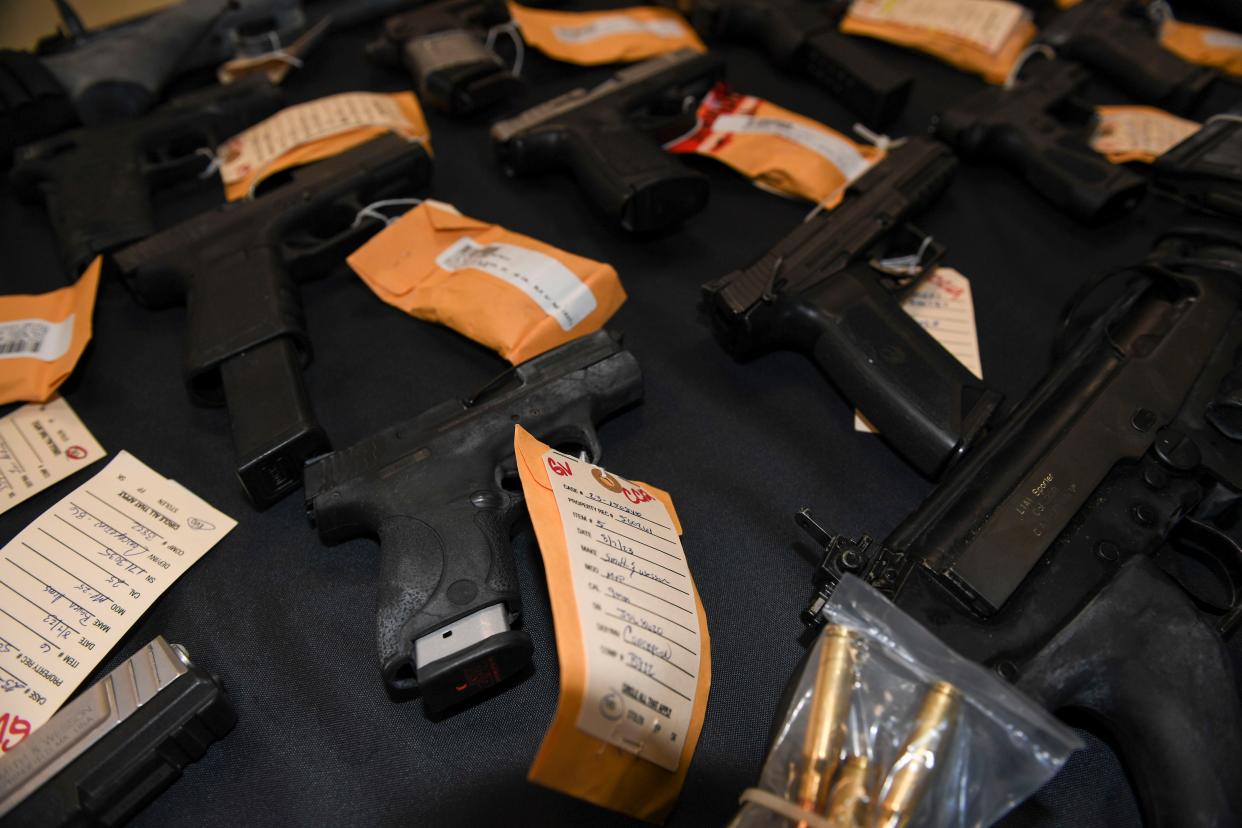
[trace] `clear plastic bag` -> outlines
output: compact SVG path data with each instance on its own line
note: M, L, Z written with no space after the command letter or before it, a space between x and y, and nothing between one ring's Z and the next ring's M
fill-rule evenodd
M991 824L1049 780L1081 742L1074 733L1028 697L985 668L963 658L861 580L846 575L826 608L832 622L819 636L800 676L763 768L759 785L743 794L743 807L731 825L741 828L798 826L843 828L929 826L936 828L980 828Z

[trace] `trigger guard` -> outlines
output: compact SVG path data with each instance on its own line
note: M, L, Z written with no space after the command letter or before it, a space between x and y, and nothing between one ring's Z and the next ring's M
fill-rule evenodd
M1169 537L1170 546L1175 554L1193 558L1207 567L1227 586L1230 596L1229 602L1222 605L1205 598L1185 583L1172 566L1162 568L1192 602L1202 611L1219 616L1230 616L1242 608L1242 547L1227 534L1211 524L1192 518L1185 518L1175 526Z

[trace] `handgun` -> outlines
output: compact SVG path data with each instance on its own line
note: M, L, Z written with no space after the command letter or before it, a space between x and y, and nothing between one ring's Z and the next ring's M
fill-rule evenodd
M276 111L283 100L278 90L257 77L250 82L222 88L214 88L177 99L161 109L132 121L78 129L19 148L10 177L20 197L44 203L69 270L75 277L96 255L149 236L157 227L152 201L154 192L197 179L208 166L211 153L229 137Z
M989 87L942 112L933 124L934 133L968 160L994 160L1018 172L1037 192L1080 221L1093 225L1132 210L1145 191L1146 180L1124 167L1111 164L1087 146L1086 134L1094 117L1094 109L1074 98L1090 77L1080 65L1064 61L1032 60L1025 65L1021 77L1013 88Z
M753 43L760 47L775 64L787 70L807 75L868 125L877 128L885 127L903 111L913 84L911 76L896 69L856 40L838 32L838 25L849 3L812 0L661 0L685 15L705 39Z
M385 20L383 37L368 47L368 54L389 63L403 63L414 78L420 100L451 115L466 115L512 97L523 89L524 84L483 41L489 29L512 21L504 0L439 0Z
M1057 14L1041 32L1037 41L1052 47L1059 57L1078 62L1103 75L1136 100L1183 114L1190 112L1204 96L1217 74L1214 70L1190 63L1159 45L1152 23L1147 17L1144 5L1133 0L1085 0Z
M529 665L533 646L527 631L512 628L522 609L508 538L524 503L513 448L515 423L551 445L583 450L593 463L602 455L594 424L641 400L642 384L638 362L606 332L600 330L521 363L469 399L448 401L349 448L313 459L305 468L307 512L323 541L332 544L360 536L378 536L381 547L377 632L381 671L387 687L397 695L419 691L428 714L435 714L500 683Z
M1208 119L1200 129L1158 157L1152 165L1153 187L1159 191L1169 192L1202 209L1242 218L1242 108L1236 107Z
M191 662L185 650L159 636L56 713L52 718L0 757L0 826L119 826L131 818L180 777L185 767L203 757L213 743L225 737L236 723L236 714L219 680Z
M708 197L708 180L700 173L688 168L661 148L664 143L688 131L695 124L697 102L723 77L724 63L716 56L684 48L623 69L592 90L578 88L492 126L491 137L504 170L509 175L539 174L558 169L567 169L592 201L608 216L618 221L624 230L639 233L670 229L705 207Z
M307 399L301 371L311 360L311 349L295 284L327 274L383 224L358 216L365 205L395 196L408 196L428 181L432 162L422 145L388 133L337 156L293 172L292 181L250 201L236 202L183 223L120 251L112 256L116 269L139 302L152 310L185 304L187 328L186 384L195 403L229 407L238 480L253 503L261 509L270 505L300 485L304 460L330 449Z
M1235 759L1242 750L1242 709L1223 636L1242 619L1242 345L1242 247L1233 223L1202 220L1169 231L1144 263L1117 276L1121 296L1099 314L1074 314L1091 321L1072 327L1050 370L1031 393L968 452L931 493L882 543L827 531L804 510L796 520L825 550L815 576L817 592L803 619L814 626L825 622L824 604L845 572L863 577L958 652L993 669L1053 710L1082 710L1112 737L1135 788L1146 826L1233 826L1242 821L1242 774Z
M748 358L773 349L790 349L807 354L913 466L933 478L969 448L1002 398L974 376L901 308L900 299L936 262L942 250L929 243L934 255L923 259L918 273L895 279L874 256L911 216L927 207L947 186L957 162L948 148L931 138L915 137L891 151L885 159L852 183L839 207L805 221L750 266L703 285L703 305L721 343L737 357Z

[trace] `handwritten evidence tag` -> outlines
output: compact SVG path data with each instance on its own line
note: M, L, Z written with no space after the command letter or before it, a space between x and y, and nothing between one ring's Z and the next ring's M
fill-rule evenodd
M710 642L704 613L678 536L681 530L667 492L618 477L597 466L553 450L517 426L515 444L521 481L545 563L561 665L561 693L556 717L529 772L530 780L646 820L661 821L676 801L701 729L710 681Z
M1199 130L1202 124L1181 118L1158 108L1143 106L1097 106L1097 122L1089 141L1091 147L1112 163L1144 162L1150 163Z
M57 397L48 403L26 405L0 419L0 514L105 456L105 451L63 398Z
M907 296L902 305L904 310L975 376L982 379L982 370L970 281L957 270L950 268L939 268ZM877 433L877 429L859 412L855 411L855 431Z
M0 753L8 751L52 716L156 599L237 524L177 483L161 476L123 450L102 470L22 530L0 550L0 729Z

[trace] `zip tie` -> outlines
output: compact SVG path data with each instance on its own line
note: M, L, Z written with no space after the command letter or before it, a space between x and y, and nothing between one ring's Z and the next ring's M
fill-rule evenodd
M391 225L398 217L389 217L380 212L378 208L394 206L416 206L424 202L422 198L395 198L376 201L369 204L360 209L356 215L351 227L356 227L360 225L363 218L372 218L383 222L385 226Z
M208 164L198 175L198 179L207 179L219 171L222 165L222 159L211 149L207 147L200 147L195 150L195 155L200 155L208 159Z
M1153 0L1148 5L1146 9L1148 18L1154 23L1158 25L1162 25L1167 22L1176 20L1171 4L1165 0Z
M894 139L884 134L875 132L861 123L854 123L852 128L854 132L866 141L881 150L886 152L890 150L899 147L907 141L905 137Z
M933 236L925 235L917 251L913 254L885 259L877 259L872 261L872 267L887 274L897 276L916 276L923 272L923 257L933 242Z
M766 809L795 823L805 824L811 828L831 828L830 822L824 817L802 808L796 804L782 797L763 789L752 787L746 789L739 798L739 804L750 803Z
M1010 90L1016 85L1019 73L1029 59L1037 54L1042 56L1049 60L1056 60L1056 53L1053 48L1045 44L1033 44L1022 51L1018 56L1003 85L1003 89Z
M302 59L290 54L282 49L268 53L262 57L279 61L287 64L294 68L301 69L305 65Z
M499 35L503 33L508 35L514 47L514 60L511 72L515 77L520 76L524 64L525 44L517 25L513 20L509 22L497 25L488 30L485 42L485 49L493 50Z
M1242 114L1230 113L1219 113L1210 117L1204 122L1204 126L1214 122L1221 121L1242 123Z

